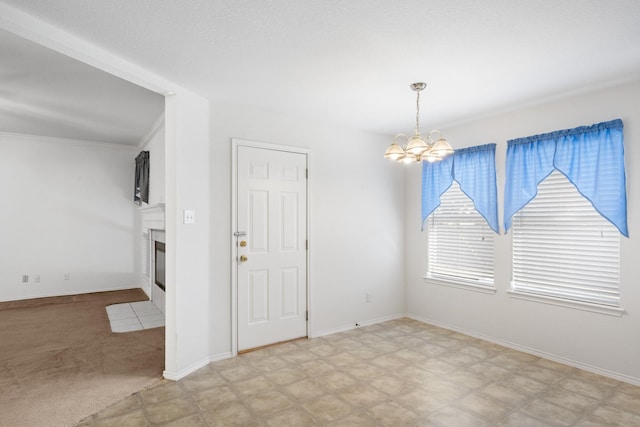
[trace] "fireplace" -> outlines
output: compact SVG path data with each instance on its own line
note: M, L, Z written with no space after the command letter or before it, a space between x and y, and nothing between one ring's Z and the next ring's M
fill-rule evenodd
M164 205L163 203L139 207L141 221L142 249L142 258L143 262L142 271L142 288L154 304L159 308L162 313L165 313L166 266L165 243L165 224Z
M154 262L155 268L154 272L155 284L159 286L165 292L165 243L155 240Z

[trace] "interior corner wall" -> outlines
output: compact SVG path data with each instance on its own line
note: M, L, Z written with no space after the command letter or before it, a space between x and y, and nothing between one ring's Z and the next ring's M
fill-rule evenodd
M212 358L231 353L231 270L232 266L231 191L231 139L236 138L310 149L309 160L310 234L310 335L314 336L354 327L356 322L362 323L404 314L404 230L402 222L404 210L404 175L399 165L389 163L382 156L390 140L386 137L292 117L226 105L212 105L211 126L212 200L212 257L213 273L211 293L211 314ZM366 293L371 293L372 302L366 303Z
M426 235L420 232L420 197L407 197L406 210L407 232L407 312L416 318L481 337L516 348L640 385L640 341L636 338L640 327L640 266L637 255L640 250L640 178L637 167L640 163L640 110L637 103L640 98L640 81L549 102L443 130L449 142L457 148L495 142L497 146L496 157L499 209L502 214L505 168L506 140L597 123L619 118L623 119L627 187L629 238L621 237L620 254L620 275L621 303L626 313L618 317L508 297L511 277L511 234L496 236L495 267L495 283L498 292L494 295L435 285L422 279L426 270ZM408 173L407 187L410 194L419 194L420 170L414 169Z
M103 291L139 287L138 279L140 255L135 249L135 206L133 202L133 183L135 150L129 147L64 140L42 137L0 134L0 196L2 206L0 216L0 301ZM28 275L28 283L22 283L22 275Z
M166 335L165 377L176 381L208 363L210 343L209 297L211 264L210 255L210 203L209 111L208 100L178 87L174 93L165 97L165 177L166 277ZM185 224L183 220L183 210L194 210L195 224Z

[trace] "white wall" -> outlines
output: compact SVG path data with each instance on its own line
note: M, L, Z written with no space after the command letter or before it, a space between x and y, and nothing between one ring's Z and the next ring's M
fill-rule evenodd
M382 156L389 140L381 136L263 112L224 106L212 105L211 144L212 196L211 200L212 248L211 326L212 358L231 352L231 239L233 231L231 227L231 137L301 147L310 149L310 269L311 285L310 336L318 335L355 326L355 322L364 322L404 313L404 291L403 250L404 174L399 165L389 164ZM366 292L372 293L372 303L366 303Z
M209 363L209 325L211 275L210 252L210 169L209 146L209 108L207 100L183 89L177 89L175 93L166 97L165 108L166 114L165 133L166 159L165 170L166 174L165 189L166 200L165 211L166 235L166 338L165 378L176 380ZM183 224L183 212L186 208L195 211L195 224Z
M129 147L6 134L0 134L0 243L0 300L10 300L138 287L140 256L134 246L136 216L133 201L133 183L135 150ZM28 284L20 283L23 273L31 276ZM34 275L40 275L40 283L34 283ZM64 273L69 273L69 280L64 279Z
M408 226L406 232L408 258L406 267L407 281L406 304L408 313L413 316L549 357L640 384L640 342L637 338L640 327L640 266L637 255L640 251L640 188L637 168L640 163L640 149L637 142L640 137L640 83L634 83L558 100L443 130L451 145L457 148L493 142L497 143L496 165L498 176L498 191L500 218L502 220L506 140L621 118L624 122L625 152L627 181L628 215L630 238L621 237L621 298L625 313L622 317L617 317L511 298L507 294L511 273L511 234L499 236L496 240L495 282L498 292L493 295L434 285L422 279L426 270L426 236L420 232L420 169L415 168L408 172L408 191L406 215Z

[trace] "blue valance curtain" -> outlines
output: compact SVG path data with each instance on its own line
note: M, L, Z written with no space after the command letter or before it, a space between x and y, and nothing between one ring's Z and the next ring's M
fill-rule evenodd
M537 196L537 185L556 169L565 175L581 194L588 199L599 213L617 227L621 233L628 238L626 199L626 186L624 162L623 131L623 124L620 118L612 121L508 141L506 161L506 174L504 211L505 231L511 227L512 216Z
M499 234L499 228L497 210L497 194L495 164L495 152L496 144L488 144L456 150L454 154L436 163L423 162L422 174L422 221L423 227L426 219L440 204L440 198L449 188L454 180L459 183L461 189L474 203L476 209L485 219L492 230Z

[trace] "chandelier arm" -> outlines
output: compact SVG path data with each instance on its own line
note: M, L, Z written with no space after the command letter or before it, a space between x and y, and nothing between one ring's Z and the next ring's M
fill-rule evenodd
M434 141L436 140L432 138L432 134L438 134L440 138L437 139L441 139L442 137L442 132L439 130L435 129L430 131L429 130L428 139Z
M399 133L395 135L393 139L393 142L395 142L399 139L397 138L404 138L405 140L409 140L408 139L407 135L406 135L402 133Z

